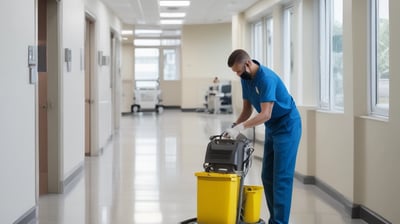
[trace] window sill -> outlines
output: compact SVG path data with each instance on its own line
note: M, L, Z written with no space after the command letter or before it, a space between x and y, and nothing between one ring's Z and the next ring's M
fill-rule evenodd
M375 115L363 115L358 117L362 118L360 119L370 120L382 122L386 122L385 123L389 122L389 118L387 117Z
M342 115L345 113L342 111L335 111L329 110L317 109L316 112L320 113L329 114L338 115Z

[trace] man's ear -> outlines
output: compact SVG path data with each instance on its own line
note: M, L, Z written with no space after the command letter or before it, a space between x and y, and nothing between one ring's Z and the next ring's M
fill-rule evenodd
M250 70L251 68L251 62L252 61L248 60L245 62L245 66L249 68Z
M247 66L250 67L252 63L252 61L251 60L247 60L246 63Z

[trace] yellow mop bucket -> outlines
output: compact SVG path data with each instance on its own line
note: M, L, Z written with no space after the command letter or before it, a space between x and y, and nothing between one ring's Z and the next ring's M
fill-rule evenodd
M204 172L195 173L198 179L197 190L197 222L200 223L231 224L236 223L238 198L239 194L240 178L237 174L227 174Z
M244 198L242 206L243 212L243 221L246 223L258 223L260 220L260 214L261 200L263 191L263 187L261 186L246 186L246 184L243 188L243 192Z

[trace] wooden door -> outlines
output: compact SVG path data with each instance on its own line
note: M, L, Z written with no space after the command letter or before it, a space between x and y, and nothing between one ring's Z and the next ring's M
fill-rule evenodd
M92 118L91 113L91 109L93 102L91 91L91 87L93 71L92 72L93 60L93 45L94 47L93 39L94 23L88 18L86 18L85 27L85 66L84 64L85 70L85 155L90 157L91 153L91 120Z
M38 3L38 64L38 102L39 124L39 195L48 194L48 162L47 164L48 156L48 131L47 124L48 126L47 115L47 63L46 65L47 57L47 40L46 42L47 36L47 0L39 0Z

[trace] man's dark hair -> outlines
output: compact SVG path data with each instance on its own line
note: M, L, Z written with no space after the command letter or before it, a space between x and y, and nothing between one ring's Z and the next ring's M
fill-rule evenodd
M238 50L233 51L229 57L228 60L228 66L231 67L236 63L241 63L247 60L251 60L251 59L247 52L241 49L236 49Z

